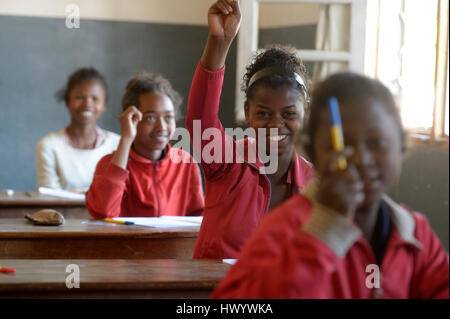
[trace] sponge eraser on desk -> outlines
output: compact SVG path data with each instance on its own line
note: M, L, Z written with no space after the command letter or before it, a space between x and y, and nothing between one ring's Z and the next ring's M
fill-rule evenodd
M55 210L51 209L44 209L39 211L32 214L28 214L24 217L29 220L34 224L37 225L42 225L57 226L63 224L64 224L65 220L62 214Z

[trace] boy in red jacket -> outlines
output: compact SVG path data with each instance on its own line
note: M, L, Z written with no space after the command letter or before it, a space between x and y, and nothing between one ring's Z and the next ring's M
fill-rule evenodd
M352 73L338 73L318 85L314 92L306 134L308 142L305 146L320 178L311 182L302 191L271 212L242 251L238 261L214 293L215 298L449 298L449 258L424 216L396 203L386 195L387 190L394 184L399 176L406 143L400 117L391 93L380 82ZM344 151L334 151L332 145L330 115L328 104L330 97L336 97L339 102L345 146ZM346 160L346 167L338 164L343 156Z
M86 205L89 212L95 219L118 217L158 217L164 215L201 215L204 203L200 174L197 165L189 154L179 149L170 146L169 141L175 130L175 110L181 103L181 98L166 79L160 75L142 72L136 74L129 80L122 101L123 112L120 118L122 134L117 151L102 158L98 163L91 186L87 194Z

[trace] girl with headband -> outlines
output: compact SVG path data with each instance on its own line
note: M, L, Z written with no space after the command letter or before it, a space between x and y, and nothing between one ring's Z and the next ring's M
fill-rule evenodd
M275 46L259 54L247 68L243 86L246 96L244 108L246 125L255 130L265 129L265 135L257 135L255 139L249 137L235 141L225 133L218 117L220 98L225 69L225 62L229 48L239 29L241 18L239 0L221 0L214 3L208 11L209 35L206 46L195 73L190 92L186 122L194 149L194 155L202 154L201 166L204 172L206 189L204 217L193 258L235 258L249 237L271 209L282 203L306 185L313 175L311 164L295 152L295 139L300 129L307 100L307 89L304 66L292 50ZM199 122L201 126L201 137L207 129L215 129L221 131L219 144L226 150L234 150L233 161L229 161L223 153L220 157L221 161L205 161L204 154L211 140L194 141L194 137L200 135L194 132ZM266 150L275 149L276 170L272 173L264 173L264 164L261 158L267 155L259 145L264 145ZM256 149L256 159L250 160L250 149ZM201 144L200 153L195 151L197 144ZM238 153L237 149L244 149L243 155Z

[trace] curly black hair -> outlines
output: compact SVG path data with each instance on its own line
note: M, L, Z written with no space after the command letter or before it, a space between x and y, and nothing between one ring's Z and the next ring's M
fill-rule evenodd
M256 53L252 60L251 64L246 67L246 72L243 78L243 83L241 86L241 90L245 92L247 101L252 98L252 94L255 87L259 85L266 85L274 89L279 87L286 86L298 89L306 100L310 84L305 67L303 63L296 54L296 48L289 46L274 44ZM283 72L283 74L277 74L277 73L261 78L249 87L249 82L253 75L259 71L269 67L275 67ZM297 73L303 80L305 87L299 86L295 79L294 73Z
M179 118L179 109L182 102L182 98L178 92L174 90L170 82L160 74L145 72L137 72L131 76L127 84L125 93L124 93L121 104L124 111L125 110L132 105L138 106L139 98L140 95L146 93L161 93L167 95L173 103L176 117Z
M85 81L98 81L103 87L105 94L105 103L107 96L107 86L106 81L103 75L96 69L92 67L85 67L78 69L71 74L68 79L66 86L58 91L57 91L55 95L58 100L62 102L63 101L68 102L71 90L76 86L81 83Z
M387 111L394 119L398 126L401 142L402 152L406 152L406 137L399 112L394 97L387 87L383 85L380 81L352 72L339 72L328 77L316 85L313 91L309 111L306 118L306 124L301 135L302 145L309 158L313 160L314 150L314 145L313 140L321 119L322 110L327 108L329 98L333 96L337 98L339 102L343 104L361 101L368 101L373 100L380 101ZM367 107L370 103L358 103L358 106Z

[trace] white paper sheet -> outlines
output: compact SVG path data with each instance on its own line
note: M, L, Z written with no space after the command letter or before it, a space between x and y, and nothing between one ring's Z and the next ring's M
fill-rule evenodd
M130 221L135 223L136 225L143 226L159 228L169 228L190 227L195 227L200 225L194 222L188 222L174 219L170 218L160 217L118 217L113 220L124 221Z
M237 262L237 259L222 259L222 262L225 263L233 265Z
M76 199L85 200L85 194L82 194L65 190L54 189L45 187L39 187L38 191L42 194L65 198L70 199Z
M161 216L161 218L171 220L176 220L180 221L189 222L197 224L201 224L202 222L203 216Z

